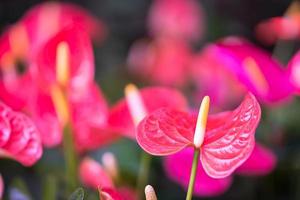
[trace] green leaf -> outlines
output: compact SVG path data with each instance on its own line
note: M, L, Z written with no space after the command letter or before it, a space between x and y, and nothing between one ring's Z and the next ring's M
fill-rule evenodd
M83 200L84 198L84 192L83 188L78 188L70 195L69 200Z

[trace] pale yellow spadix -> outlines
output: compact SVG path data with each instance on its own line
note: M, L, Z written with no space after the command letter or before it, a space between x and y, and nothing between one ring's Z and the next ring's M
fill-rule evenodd
M207 96L205 96L202 101L201 104L199 111L194 137L194 144L196 148L200 148L204 140L205 133L206 129L206 125L208 116L210 102L210 98Z
M56 77L58 84L64 87L66 86L69 80L70 64L70 52L68 44L65 42L60 42L57 47L56 54Z
M53 85L51 89L51 95L54 105L56 112L58 116L60 122L62 126L66 125L69 120L69 112L67 100L63 92L59 86L57 85Z
M137 87L133 84L128 84L125 88L125 94L126 100L130 113L135 125L136 125L146 116L147 112L141 96L139 92Z
M145 188L145 192L146 200L157 200L157 197L154 189L151 185L147 185Z

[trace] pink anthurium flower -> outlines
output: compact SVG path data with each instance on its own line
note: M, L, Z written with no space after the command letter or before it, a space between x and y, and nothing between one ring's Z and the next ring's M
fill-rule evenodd
M115 185L113 181L113 178L109 172L110 169L107 168L107 166L102 166L101 164L90 158L86 158L82 160L82 161L79 168L79 174L80 178L85 186L89 187L96 190L99 189L99 192L101 196L101 200L104 199L110 199L115 200L119 199L126 200L136 200L137 196L136 192L132 189L128 187L124 186L120 187L115 187ZM105 164L104 162L103 165Z
M291 83L293 84L296 89L296 93L299 94L300 94L300 51L298 51L289 62L288 65L288 70Z
M171 155L184 149L189 146L195 147L197 152L201 150L200 157L201 163L205 172L211 177L216 178L224 178L228 176L249 157L255 145L254 134L259 121L261 112L260 107L254 96L249 93L246 96L240 106L233 111L210 116L207 121L206 132L205 129L205 123L208 112L209 99L204 98L199 114L198 121L195 117L184 112L166 108L159 109L151 113L141 121L137 128L137 140L140 146L147 152L153 155Z
M99 187L103 188L107 187L110 188L114 188L113 180L112 179L107 172L99 163L94 160L90 158L84 158L81 162L79 168L79 175L81 180L84 185L91 188L96 189Z
M197 56L192 66L192 73L200 86L202 82L200 77L204 77L205 84L217 86L211 88L216 90L220 87L219 93L224 92L224 89L227 89L226 93L234 91L233 95L239 97L248 90L255 94L257 97L265 103L274 103L282 101L290 97L294 90L293 86L290 83L287 71L283 70L278 62L271 57L271 55L243 39L239 38L225 38L224 40L208 46ZM215 74L220 74L219 79L214 79ZM229 77L226 79L220 75L224 75L223 74ZM206 83L210 78L211 84ZM229 85L226 87L223 85L225 84ZM204 70L208 68L208 72Z
M35 86L32 82L32 78L28 71L28 67L30 60L28 53L29 49L29 43L26 32L25 27L21 24L16 24L8 29L0 38L0 98L8 105L14 109L18 110L23 109L27 105L28 99L28 94L32 94L35 90Z
M34 51L63 29L70 27L75 27L88 34L93 37L98 37L100 40L106 33L106 29L104 25L101 21L90 15L87 11L80 7L70 3L54 2L47 2L38 5L29 10L21 19L20 22L24 24L26 27L30 41L32 45L32 50Z
M60 32L47 42L37 55L35 66L36 70L32 72L33 76L39 87L37 94L32 97L30 108L33 117L36 121L42 133L42 138L43 142L46 146L51 147L60 144L62 139L62 130L66 122L71 124L74 135L75 143L78 150L83 151L96 148L115 139L115 135L109 129L107 125L108 111L108 106L102 92L93 79L94 73L94 67L92 49L90 41L85 33L81 33L74 27L68 27ZM53 131L49 138L49 130Z
M185 41L181 40L164 37L160 37L152 41L141 40L134 43L129 53L128 60L129 69L132 73L140 76L152 82L165 85L173 85L180 86L187 82L188 69L191 56L191 51Z
M256 144L253 151L250 156L241 166L236 169L235 173L243 175L265 175L270 173L274 168L276 164L276 158L274 154L269 149L257 143ZM167 156L164 160L164 168L168 176L171 179L179 184L184 188L187 189L189 181L190 170L192 165L193 152L191 148L186 148L186 149L177 153L173 155ZM202 196L208 197L220 195L227 191L231 185L233 177L232 176L224 177L226 178L217 179L210 177L206 174L201 164L198 165L195 186L194 195L198 196Z
M4 157L13 159L19 162L25 166L30 166L34 164L38 160L39 160L42 154L42 147L39 133L37 129L32 122L28 117L21 113L15 112L7 106L0 101L0 157Z
M90 84L93 82L94 72L94 60L91 43L89 37L83 33L79 31L76 27L68 27L57 34L45 44L38 54L36 60L37 69L34 75L43 87L50 87L58 81L63 78L57 76L58 73L62 74L66 73L66 78L68 82L68 86L71 90L75 90L80 93L83 90ZM67 61L70 68L69 68L67 72L63 72L56 71L61 69L65 70L57 65L64 65L63 61L59 61L57 55L61 52L57 52L58 46L63 43L66 49L68 56Z
M151 112L159 108L164 107L168 107L176 109L183 110L187 109L187 101L181 93L175 89L170 88L166 87L144 87L139 92L146 109L146 112ZM136 139L135 132L135 126L127 103L125 99L121 99L111 108L108 121L110 126L115 130L119 132L132 139Z
M179 0L175 0L171 1L167 0L155 0L151 6L149 15L148 19L150 32L155 36L173 37L183 39L191 40L195 40L199 39L203 35L204 23L203 15L203 11L200 5L197 1L193 0L187 0L183 1Z
M279 40L289 40L298 39L300 36L300 16L299 14L296 14L288 16L275 17L268 19L258 24L256 28L256 34L259 39L267 44L272 44Z

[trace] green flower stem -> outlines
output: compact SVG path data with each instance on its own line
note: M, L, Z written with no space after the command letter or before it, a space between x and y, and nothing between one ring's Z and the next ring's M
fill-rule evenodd
M66 173L65 171L66 179L66 184L67 182L66 189L68 194L75 190L78 185L79 187L78 174L78 161L77 154L75 150L73 137L72 130L70 124L66 124L64 128L63 134L64 138L63 139L63 146L65 163L65 167Z
M46 176L43 181L44 181L43 184L43 196L44 200L51 200L56 199L57 189L57 181L53 174L48 174L50 175L46 175Z
M143 192L148 180L150 168L151 158L153 157L147 153L143 151L141 154L139 170L137 181L137 187L140 199L143 199L144 192Z
M190 177L188 188L186 199L187 200L191 200L192 198L194 188L195 180L196 175L198 166L200 151L199 149L195 148L194 149L194 153L192 167Z

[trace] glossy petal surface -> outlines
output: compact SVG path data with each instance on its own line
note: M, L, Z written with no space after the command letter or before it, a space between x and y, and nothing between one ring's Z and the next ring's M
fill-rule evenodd
M237 173L243 175L266 175L272 172L276 166L277 162L277 159L275 155L271 150L264 146L260 144L256 143L256 144L252 153L248 159L236 170Z
M255 144L255 140L254 136L256 128L260 119L261 112L260 107L254 96L249 93L245 98L239 107L229 114L224 115L223 123L216 126L212 129L207 131L201 150L200 158L204 169L209 176L216 178L222 178L228 176L238 167L250 157Z
M177 90L166 87L148 87L140 90L141 95L145 106L148 112L151 112L159 108L163 107L167 107L175 109L183 110L187 108L187 102L184 96ZM112 128L130 138L134 139L136 138L135 134L135 130L132 118L129 112L129 110L125 99L122 99L113 106L110 112L109 123Z
M193 148L187 148L173 155L167 156L164 160L164 169L170 179L171 179L180 185L187 191L189 180L193 157ZM215 179L208 176L205 172L202 166L201 162L198 163L197 173L195 181L194 194L196 196L206 197L210 197L220 195L226 191L231 185L232 181L232 177L228 177L220 179Z
M187 113L179 111L166 108L160 108L149 115L143 119L140 123L137 128L137 141L142 148L147 152L153 155L169 155L177 152L189 145L193 146L193 139L196 122L196 118L192 116Z

